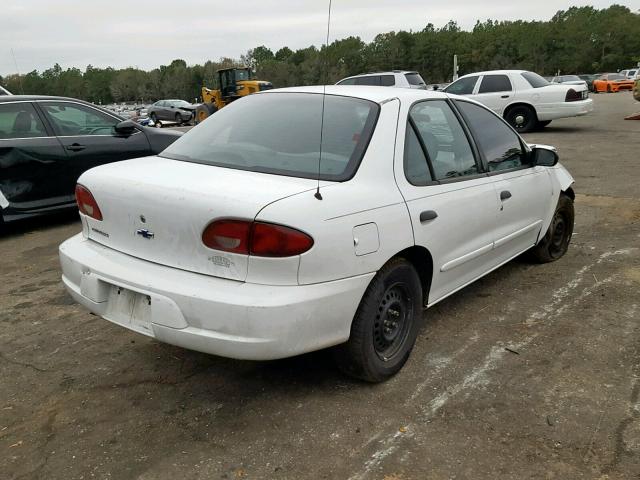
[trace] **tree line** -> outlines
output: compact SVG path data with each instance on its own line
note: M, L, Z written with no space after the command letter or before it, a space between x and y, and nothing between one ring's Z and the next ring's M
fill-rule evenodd
M34 71L21 75L15 74L0 78L0 84L14 93L69 96L99 103L133 101L148 102L163 98L179 98L191 101L198 97L202 86L216 87L216 69L238 66L251 66L259 79L271 81L275 87L332 83L344 77L364 72L398 69L419 71L427 83L439 83L452 80L452 55L458 54L460 74L493 69L527 69L544 75L607 72L630 67L640 62L640 12L633 12L625 6L613 5L605 9L590 7L575 7L559 11L548 21L478 21L471 31L463 30L454 20L439 28L429 23L420 31L398 31L378 34L369 44L352 36L319 48L311 46L293 51L286 46L274 52L264 45L250 50L239 59L226 58L190 66L180 59L150 71L133 68L116 69L87 66L84 72L77 68L62 69L58 64L42 72Z

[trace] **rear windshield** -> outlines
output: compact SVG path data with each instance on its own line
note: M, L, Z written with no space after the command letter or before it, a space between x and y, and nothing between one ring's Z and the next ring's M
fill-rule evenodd
M378 116L379 106L367 100L331 95L325 95L324 112L324 126L321 133L323 95L310 93L275 93L257 94L237 100L214 114L201 124L183 136L161 153L162 157L230 168L313 179L318 178L325 180L342 181L349 179L356 171L370 139Z
M419 73L414 72L412 73L406 73L405 76L407 80L410 85L425 85L425 83Z
M543 87L549 85L549 82L538 74L531 72L524 72L520 74L528 81L528 83L534 88L538 88Z

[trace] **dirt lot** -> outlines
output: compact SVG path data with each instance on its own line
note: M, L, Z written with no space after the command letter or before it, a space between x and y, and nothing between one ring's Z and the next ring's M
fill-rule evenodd
M325 352L274 362L239 362L192 352L159 343L112 325L74 304L62 288L57 257L58 243L80 230L74 216L29 222L13 227L0 241L0 479L301 479L621 479L640 478L640 123L621 119L640 107L628 93L595 96L596 113L587 117L553 122L544 132L528 135L527 141L557 145L563 161L575 177L577 223L571 250L561 261L540 267L518 259L424 313L425 324L409 363L397 377L379 386L351 381L335 371Z

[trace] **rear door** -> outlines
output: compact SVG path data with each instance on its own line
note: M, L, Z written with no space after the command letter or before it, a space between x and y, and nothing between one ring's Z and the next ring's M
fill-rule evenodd
M494 239L496 259L501 263L519 254L535 244L539 236L552 194L551 180L544 167L532 166L529 162L529 157L519 137L507 123L481 106L468 102L456 100L455 104L459 108L472 132L493 185L498 206L496 235Z
M425 100L412 106L405 126L400 126L398 144L404 143L402 158L396 160L396 181L407 203L414 232L415 243L429 249L433 258L433 278L428 300L430 304L444 297L485 273L493 266L492 253L496 222L497 203L492 179L485 174L470 142L467 133L449 102L445 100Z
M513 87L507 74L491 74L482 76L477 94L473 98L482 103L498 114L502 115L506 107L513 99Z
M69 174L65 176L61 188L73 194L78 177L85 171L96 166L117 161L149 155L151 151L147 137L143 132L137 131L130 135L122 135L116 134L114 126L121 121L119 118L85 104L68 101L45 101L37 104L52 127L66 153L68 166L66 170Z
M9 207L17 213L29 213L41 209L73 202L73 189L69 191L63 187L64 180L69 174L69 167L64 150L58 140L47 127L31 102L12 102L10 103L0 103L0 207L4 209Z

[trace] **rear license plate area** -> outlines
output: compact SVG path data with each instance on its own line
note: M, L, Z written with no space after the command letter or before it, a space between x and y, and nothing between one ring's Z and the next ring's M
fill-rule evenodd
M104 316L109 320L143 334L152 336L153 332L151 326L151 296L132 291L118 286L112 285L109 292L107 309Z

